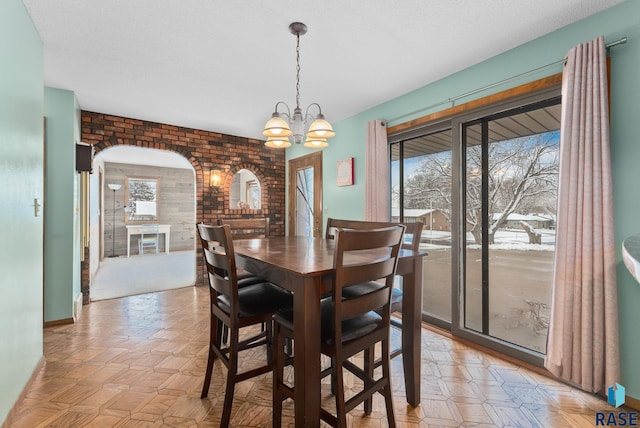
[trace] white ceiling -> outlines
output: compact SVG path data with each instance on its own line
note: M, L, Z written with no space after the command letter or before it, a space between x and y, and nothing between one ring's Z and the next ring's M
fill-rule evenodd
M291 0L23 0L44 43L45 85L74 91L82 109L240 136L262 139L261 132L277 101L282 100L293 107L295 103L295 37L287 31L292 21L303 21L310 29L301 39L301 105L303 109L314 101L320 104L328 120L336 122L434 81L621 2L617 0Z

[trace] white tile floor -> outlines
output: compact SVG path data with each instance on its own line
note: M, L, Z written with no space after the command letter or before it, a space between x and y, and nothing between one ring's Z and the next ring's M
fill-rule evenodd
M140 256L105 258L101 263L90 289L90 297L92 301L108 299L192 286L195 282L196 276L196 256L194 251L180 251L171 253L149 254Z

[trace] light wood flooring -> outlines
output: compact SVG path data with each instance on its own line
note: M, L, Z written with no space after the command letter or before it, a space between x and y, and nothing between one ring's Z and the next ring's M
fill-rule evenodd
M218 427L222 408L226 371L218 361L216 365L209 398L201 400L200 395L206 362L208 339L208 287L191 287L180 289L96 302L84 307L78 324L46 328L44 332L45 364L6 423L7 427ZM605 401L526 369L489 355L427 329L422 330L422 395L420 408L406 405L400 357L392 361L395 415L399 427L595 427L595 412L613 410ZM238 384L234 398L231 427L271 427L271 374ZM349 414L349 425L355 427L388 427L382 397L376 396L373 415L364 417L361 405ZM285 403L283 426L293 426L293 406L290 401ZM244 364L251 364L255 358L263 358L263 350L257 349L254 354L243 357ZM347 385L354 385L353 379L346 381Z

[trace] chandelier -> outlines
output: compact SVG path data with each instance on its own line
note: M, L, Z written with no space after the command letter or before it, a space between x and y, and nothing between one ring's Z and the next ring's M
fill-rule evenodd
M289 107L283 100L277 103L271 118L264 127L263 134L267 139L265 146L273 148L285 148L291 146L291 140L298 145L304 141L304 147L317 148L328 147L327 139L335 136L332 126L324 117L320 105L316 103L310 104L303 116L300 104L300 36L306 34L308 26L299 22L294 22L289 25L289 31L296 36L296 106L292 115ZM318 110L318 114L314 116L309 113L310 109L315 106ZM278 108L281 104L286 108L286 112L279 112ZM305 135L305 128L310 123L308 128Z

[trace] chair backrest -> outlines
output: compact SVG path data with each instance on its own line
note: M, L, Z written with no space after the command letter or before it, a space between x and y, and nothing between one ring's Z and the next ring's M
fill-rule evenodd
M233 239L244 239L267 238L269 235L269 231L270 221L268 217L261 218L231 219L227 219L219 218L216 224L221 225L226 224L230 226Z
M402 223L406 228L402 246L400 247L404 249L409 249L415 251L419 251L419 246L421 242L421 237L423 226L423 222L416 222L412 223Z
M390 227L399 223L365 221L328 218L327 222L326 235L326 239L334 239L335 233L337 229L350 230L358 230ZM420 243L423 226L423 222L415 222L413 223L403 223L406 228L403 241L401 248L418 251Z
M334 257L335 274L332 289L332 297L334 305L334 322L336 338L341 337L340 326L340 321L372 311L381 311L385 325L389 322L391 291L396 268L398 255L405 229L405 225L394 225L379 229L338 229L335 236L336 246ZM371 292L352 296L343 296L342 289L348 286L372 281L385 282L383 287L373 287Z
M150 235L155 235L157 236L159 232L159 227L157 223L152 223L154 224L142 224L141 227L141 234L143 239L145 235L149 236Z
M204 259L208 274L210 287L212 291L217 295L222 294L228 297L231 304L231 315L238 313L238 297L237 276L234 251L230 227L228 225L218 226L209 226L198 222L197 227L204 255ZM217 301L212 294L212 303L216 304Z

